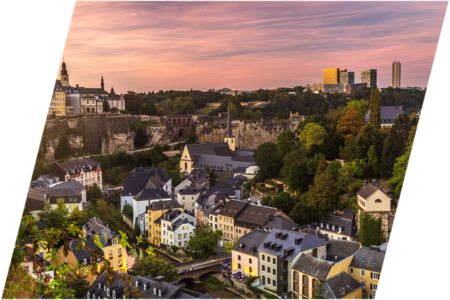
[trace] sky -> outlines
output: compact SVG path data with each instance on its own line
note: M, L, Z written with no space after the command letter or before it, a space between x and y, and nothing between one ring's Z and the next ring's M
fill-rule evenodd
M103 73L107 92L113 87L116 93L131 91L144 92L163 90L206 90L226 87L239 90L269 89L319 83L323 82L323 68L340 68L355 72L355 83L360 82L361 69L378 69L378 87L389 87L392 82L392 62L396 60L402 63L401 86L427 86L446 9L447 2L76 2L63 55L70 78L70 85L78 84L85 87L100 87L100 79Z

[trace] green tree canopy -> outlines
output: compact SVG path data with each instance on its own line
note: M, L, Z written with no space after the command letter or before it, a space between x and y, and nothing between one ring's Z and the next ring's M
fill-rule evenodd
M369 124L371 124L377 128L381 127L381 110L380 106L381 104L381 100L380 91L377 89L372 89L371 92L370 96L369 117Z
M316 145L320 146L323 142L327 134L326 130L323 127L316 123L308 123L301 132L300 139L302 143L308 150L312 148L312 147Z
M194 235L190 238L189 243L190 249L201 254L205 257L207 257L213 254L222 235L223 234L221 230L217 230L213 231L213 230L207 223L203 223L194 230Z
M172 264L164 261L164 260L149 256L141 260L136 262L133 268L136 274L144 277L148 275L152 278L159 276L164 276L164 281L168 282L172 282L178 279L178 270L174 268Z
M360 112L363 117L365 117L366 114L368 109L369 103L369 101L367 100L362 99L360 100L352 100L347 103L346 109L347 111L352 107L353 107L358 111Z
M256 163L259 168L257 175L259 180L263 180L269 178L276 177L279 173L283 165L283 159L279 156L277 146L275 143L269 142L265 142L258 147L254 152L254 159Z
M322 172L314 181L314 186L311 186L309 192L309 198L308 200L310 204L314 209L322 211L329 210L333 208L334 203L338 201L338 189L336 181L333 175L326 172Z
M277 137L277 145L278 153L280 158L285 158L286 154L292 151L294 146L295 138L295 133L289 130L285 130L285 131L280 132Z

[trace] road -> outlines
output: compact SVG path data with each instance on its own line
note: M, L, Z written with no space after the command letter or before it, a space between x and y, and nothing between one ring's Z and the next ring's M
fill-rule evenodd
M209 266L216 263L220 261L220 259L213 259L211 260L203 261L187 265L185 265L178 267L175 264L174 268L178 270L179 272L182 270L195 268L196 269L201 269L205 267Z

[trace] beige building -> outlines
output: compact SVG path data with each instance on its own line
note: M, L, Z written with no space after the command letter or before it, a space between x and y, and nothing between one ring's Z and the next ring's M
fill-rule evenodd
M363 188L357 192L357 200L358 204L362 211L367 212L391 212L391 204L392 198L386 194L383 190L381 186L376 186L373 184L365 182Z
M221 246L223 245L222 242L234 243L236 239L235 226L235 217L249 204L246 202L235 200L230 200L223 205L220 210L217 214L218 218L218 229L223 231L223 235L221 241Z
M232 251L232 273L240 272L246 276L259 276L259 262L258 253L257 249L268 235L269 233L263 230L254 229L240 238L238 242L233 246Z
M51 101L49 108L48 115L52 115L54 112L56 116L62 116L66 115L66 99L65 92L62 86L58 84L58 81L55 85L52 96Z
M197 190L193 187L189 186L187 187L179 190L176 195L176 198L179 204L183 206L184 210L191 212L195 214L196 209L195 205L197 200L200 195L200 191Z
M82 96L80 99L80 103L81 113L101 113L103 110L103 102L98 100L95 96Z
M89 158L85 158L81 159L77 159L70 161L58 163L55 163L50 171L53 176L57 176L62 181L68 181L69 179L73 179L79 182L84 186L90 186L96 183L101 189L102 185L102 172L101 165L93 160Z

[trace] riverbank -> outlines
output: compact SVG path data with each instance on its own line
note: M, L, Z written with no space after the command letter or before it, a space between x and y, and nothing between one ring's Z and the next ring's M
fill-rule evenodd
M201 284L196 284L189 280L186 281L186 288L198 292L211 295L218 298L225 299L244 299L248 298L233 291L231 287L214 276L204 276L200 278Z

